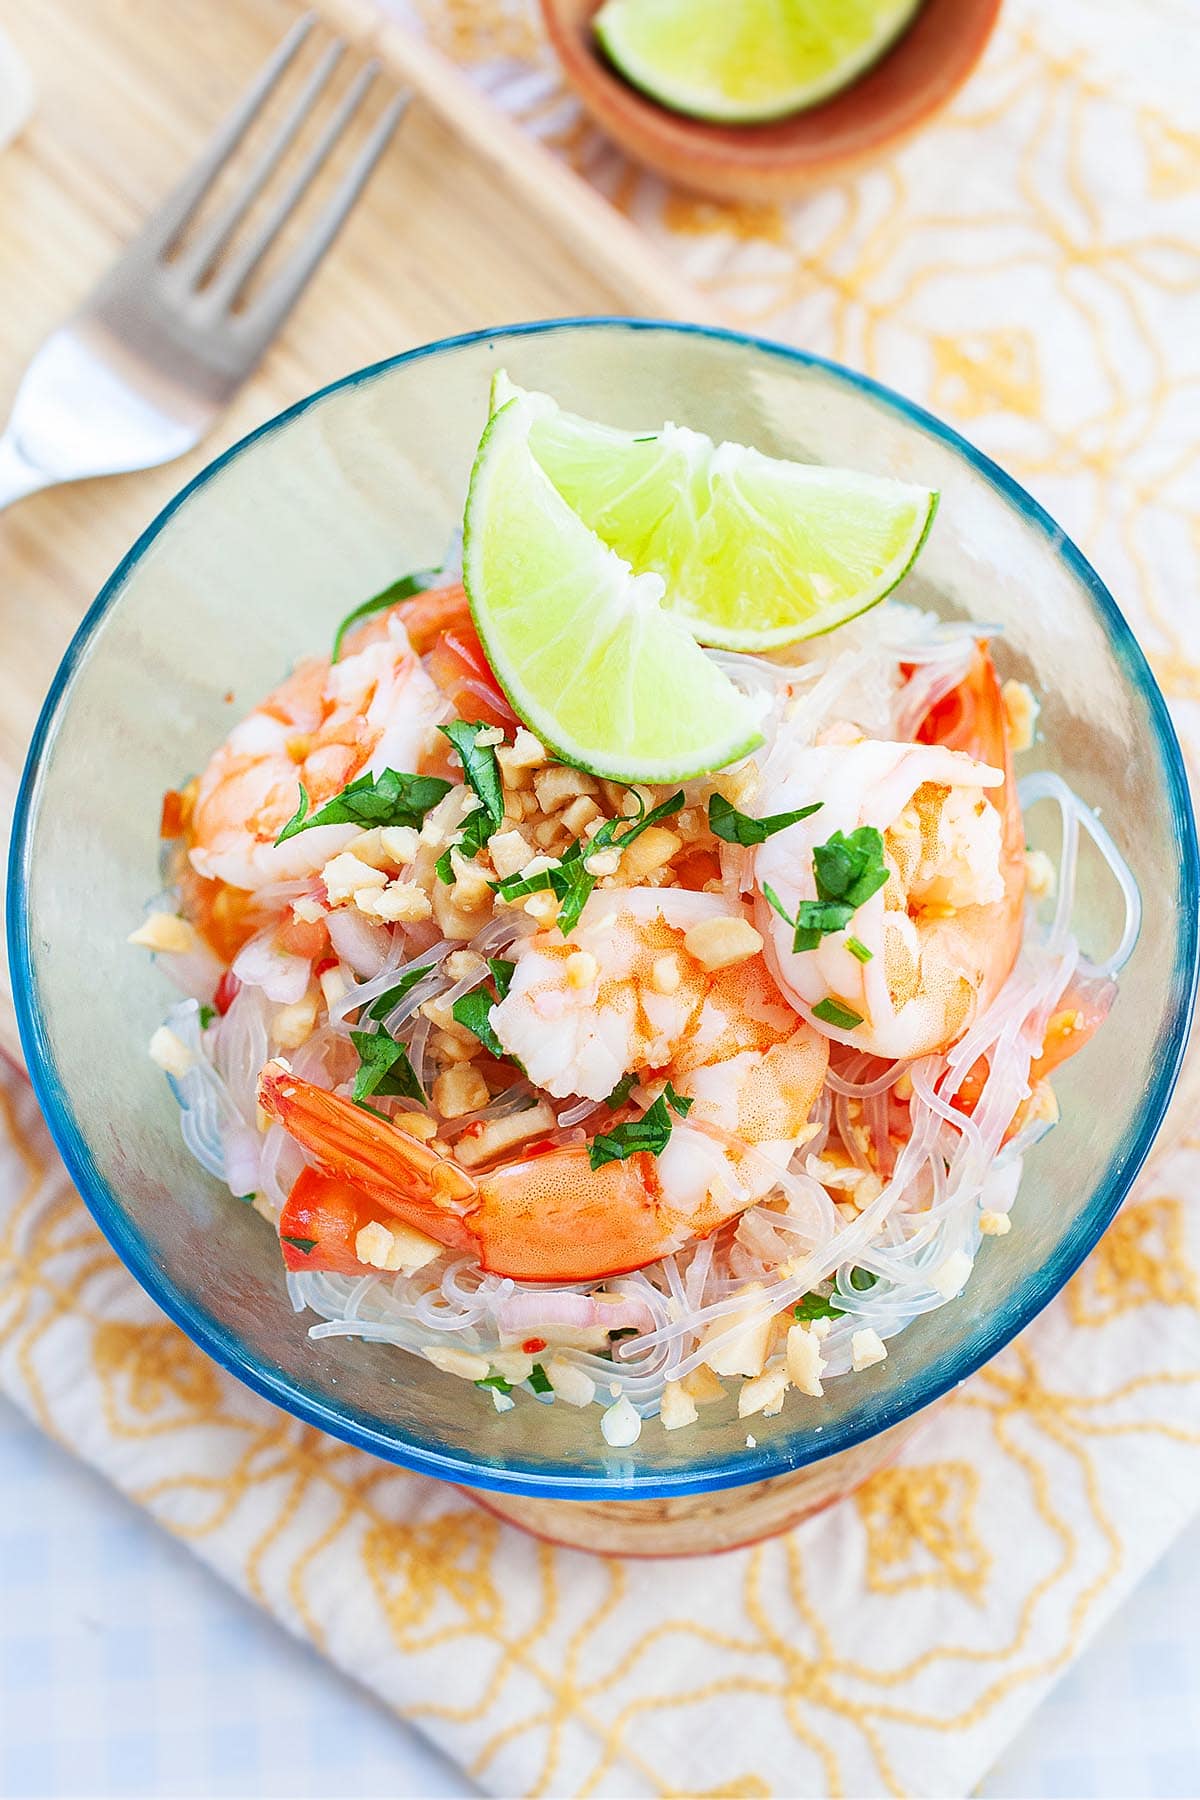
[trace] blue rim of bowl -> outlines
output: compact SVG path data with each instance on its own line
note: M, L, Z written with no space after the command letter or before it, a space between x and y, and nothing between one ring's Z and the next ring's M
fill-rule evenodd
M262 424L207 465L162 509L122 560L86 614L65 653L40 713L17 797L8 872L7 927L17 1019L31 1081L57 1147L88 1208L123 1263L169 1318L222 1367L293 1416L384 1460L443 1480L523 1496L593 1501L683 1496L760 1481L847 1450L927 1407L995 1355L1055 1297L1106 1229L1150 1151L1178 1077L1196 996L1200 858L1183 756L1163 696L1117 602L1076 546L1023 488L967 440L923 408L888 387L826 358L733 329L610 315L594 315L523 323L445 338L373 364L329 384ZM99 625L149 546L187 499L257 440L281 428L335 392L380 378L392 369L470 345L567 331L616 329L640 333L666 332L739 345L765 357L819 370L879 402L958 454L1038 531L1090 597L1125 674L1147 704L1167 785L1179 851L1178 928L1170 1007L1155 1068L1131 1138L1123 1144L1054 1255L982 1327L889 1392L864 1393L860 1408L831 1429L807 1427L693 1472L648 1472L631 1480L476 1462L430 1444L392 1438L357 1410L337 1409L253 1361L215 1318L180 1298L101 1175L70 1108L51 1054L35 990L24 896L39 773L75 674Z

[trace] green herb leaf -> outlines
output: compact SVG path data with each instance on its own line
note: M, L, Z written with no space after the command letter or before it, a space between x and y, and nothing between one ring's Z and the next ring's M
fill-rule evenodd
M501 1375L497 1373L490 1373L489 1375L474 1382L478 1388L489 1389L494 1389L503 1394L510 1394L513 1384Z
M636 1072L630 1072L620 1079L606 1098L605 1104L614 1110L623 1106L628 1099L632 1089L636 1084L638 1078Z
M611 1131L596 1136L588 1145L590 1167L594 1171L612 1161L622 1161L638 1153L660 1154L670 1140L672 1127L665 1098L661 1095L641 1118L613 1127Z
M596 833L585 849L589 856L593 851L616 847L625 849L650 827L675 814L684 807L686 796L682 790L678 790L649 811L645 810L639 795L635 794L640 810L636 815L621 815L606 822ZM621 826L629 826L628 830L622 830Z
M492 1055L502 1058L507 1055L490 1022L490 1012L494 1003L490 995L483 989L476 989L456 999L452 1009L452 1016L456 1021L474 1034Z
M535 1393L542 1394L552 1391L552 1385L541 1363L534 1364L528 1379L529 1384Z
M663 1096L671 1110L675 1112L678 1117L685 1118L695 1103L693 1098L679 1095L669 1080L665 1087Z
M657 441L658 433L637 437L632 440L635 443L644 443Z
M844 1310L835 1305L831 1299L811 1291L794 1308L794 1317L801 1322L810 1322L826 1318L832 1319L842 1316Z
M309 802L305 787L300 783L300 804L276 840L277 845L313 826L347 823L359 824L364 830L376 827L420 826L425 816L449 791L452 784L438 777L418 775L386 769L377 777L368 774L357 779L315 812L306 815Z
M798 904L794 925L793 951L800 952L816 948L824 935L843 931L853 915L854 908L844 902L817 901L802 901Z
M217 1016L216 1009L211 1005L204 1003L199 1006L199 1025L201 1030L207 1029Z
M431 973L435 965L431 963L408 971L399 981L376 1000L367 1011L366 1018L381 1022L387 1015L419 981Z
M826 998L812 1008L813 1016L836 1028L849 1031L863 1023L863 1017L855 1011L838 1003L831 998Z
M394 1039L383 1029L376 1033L354 1030L349 1034L360 1059L360 1067L355 1077L351 1097L354 1103L360 1104L372 1095L406 1097L425 1105L427 1101L404 1046Z
M440 881L446 885L453 886L456 878L453 868L450 848L448 847L438 858L435 864L435 873Z
M427 576L422 573L405 576L356 607L343 618L336 631L333 643L331 662L336 663L340 660L344 638L350 629L361 620L387 609L427 589L430 584Z
M504 819L504 796L499 766L494 745L478 747L476 741L480 733L492 729L479 722L473 723L458 719L438 728L459 754L466 779L480 800L493 828L498 828Z
M251 1192L237 1197L240 1202L244 1204L249 1205L253 1203L257 1196L256 1191Z
M304 1254L309 1254L316 1247L317 1239L294 1237L282 1235L281 1242L288 1244Z
M516 966L515 962L501 958L488 958L487 962L495 983L498 1001L503 1001L508 995Z
M529 877L515 876L491 885L507 901L542 891L552 891L560 901L559 928L565 937L577 922L595 886L595 877L585 868L583 848L576 842L568 848L558 865Z
M777 893L770 884L764 882L762 890L764 897L775 912L789 925L794 926L795 922L784 906Z
M845 948L861 963L865 964L873 959L874 953L855 936L847 936Z
M849 1281L851 1288L859 1292L867 1291L874 1287L879 1279L877 1275L867 1270L856 1267L850 1271Z
M848 835L836 831L827 842L814 848L813 863L819 899L844 902L855 910L887 882L888 872L883 860L883 839L876 827L863 826Z
M715 793L710 796L708 807L708 822L714 835L726 842L747 846L759 845L770 837L820 810L823 803L817 802L794 811L758 818L754 818L738 810L720 794Z
M457 847L464 858L469 860L474 858L492 836L495 828L486 809L481 805L466 816L461 831L461 839Z

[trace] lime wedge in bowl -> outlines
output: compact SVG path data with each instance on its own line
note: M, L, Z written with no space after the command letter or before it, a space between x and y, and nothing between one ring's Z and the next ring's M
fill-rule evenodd
M595 33L608 58L627 80L670 109L716 123L753 123L776 119L811 106L850 84L885 52L911 20L921 0L606 0L595 18Z
M659 782L682 780L725 766L761 744L758 707L716 667L677 618L663 608L663 580L655 573L637 574L574 513L531 453L529 435L537 413L535 405L515 398L492 415L472 469L464 523L464 579L475 624L492 668L514 709L539 738L563 758L605 778Z
M700 642L725 649L762 652L826 632L883 600L911 567L931 526L938 499L934 491L881 477L776 459L736 443L715 444L703 434L669 424L656 433L633 434L588 421L561 410L548 395L523 393L500 371L493 382L492 407L516 396L532 411L531 451L574 512L639 573L657 572L666 584L668 606Z

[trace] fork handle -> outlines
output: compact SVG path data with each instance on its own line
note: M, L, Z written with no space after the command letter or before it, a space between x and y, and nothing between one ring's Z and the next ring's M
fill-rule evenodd
M29 494L52 484L55 478L28 461L19 449L11 432L0 433L0 510Z

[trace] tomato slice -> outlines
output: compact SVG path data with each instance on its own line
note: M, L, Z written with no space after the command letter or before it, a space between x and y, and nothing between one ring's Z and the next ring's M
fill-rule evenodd
M362 1274L366 1266L359 1261L354 1250L357 1232L377 1215L366 1196L348 1180L306 1166L296 1181L280 1216L279 1228L283 1258L288 1270L310 1270L351 1274Z
M418 655L423 655L431 649L438 638L445 630L471 624L471 617L465 589L460 584L452 587L433 589L417 595L400 605L398 615L404 625L410 641Z
M511 729L519 723L491 669L474 627L467 622L455 624L441 633L428 655L429 673L462 718Z

